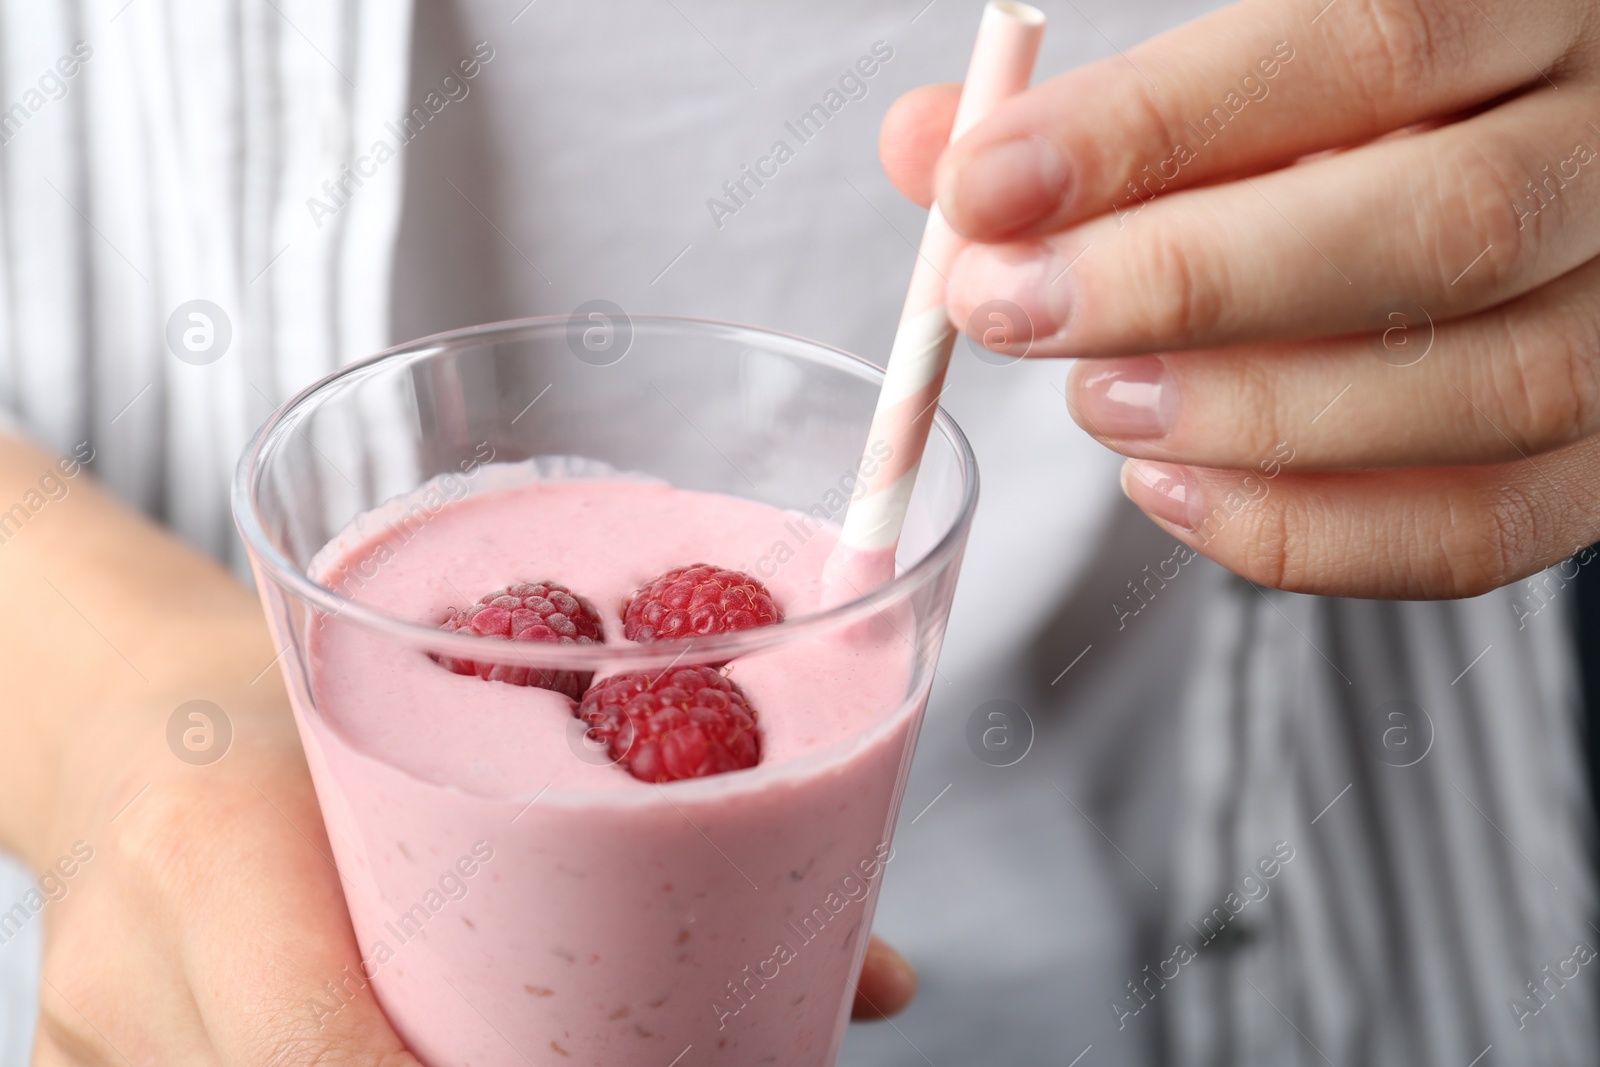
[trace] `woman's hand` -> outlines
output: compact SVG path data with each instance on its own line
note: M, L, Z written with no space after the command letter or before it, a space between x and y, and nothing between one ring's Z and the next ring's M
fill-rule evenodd
M38 504L18 528L0 527L0 601L12 606L0 619L0 664L9 683L0 728L0 845L22 856L40 876L37 896L0 915L0 934L13 935L18 922L44 922L47 935L35 1064L211 1064L259 1067L403 1067L418 1064L389 1025L365 979L339 880L265 624L254 596L214 564L99 493L86 475L24 445L0 440L0 498ZM898 1011L914 991L915 977L893 951L875 943L860 981L859 1016Z
M257 598L222 569L101 493L76 462L55 459L15 441L0 441L0 603L0 666L9 684L0 719L0 845L22 857L40 877L36 895L0 918L44 923L46 942L35 1064L383 1065L414 1065L363 981L354 936Z
M1544 568L1600 537L1600 10L1578 0L1247 0L1107 60L1053 79L1012 100L942 154L958 89L933 85L903 97L885 120L881 149L890 177L912 199L937 202L954 227L975 240L949 275L950 317L975 336L1008 332L1034 356L1080 356L1065 391L1072 416L1104 444L1131 457L1122 479L1128 496L1174 536L1255 582L1304 592L1390 598L1474 596Z
M166 695L119 699L83 718L63 766L58 808L48 848L35 859L41 869L92 850L44 913L48 931L34 1062L42 1067L58 1064L381 1065L417 1065L383 1015L364 976L320 815L275 664L252 686L249 677L273 662L264 640L248 655L210 655L208 677ZM191 700L210 700L221 712L200 711L209 721L181 718L192 744L168 741L172 711ZM217 762L190 763L210 759L231 728L231 744Z

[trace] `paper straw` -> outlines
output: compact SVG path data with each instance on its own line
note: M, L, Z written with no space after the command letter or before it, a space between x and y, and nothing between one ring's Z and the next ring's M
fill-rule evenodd
M948 224L935 203L928 216L858 474L858 481L825 577L825 600L839 602L893 576L893 552L898 542L957 333L948 320L945 304L946 276L965 242ZM1005 100L1027 88L1046 22L1043 12L1025 3L991 0L985 6L950 136L952 143Z

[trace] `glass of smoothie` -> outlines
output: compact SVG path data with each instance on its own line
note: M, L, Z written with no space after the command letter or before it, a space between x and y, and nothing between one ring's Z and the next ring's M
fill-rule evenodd
M268 419L238 464L233 503L273 633L363 959L347 990L368 984L408 1046L431 1067L567 1063L610 1067L773 1064L827 1067L838 1054L945 625L978 488L972 453L959 428L941 411L922 460L892 579L824 599L821 574L857 480L891 457L861 453L882 375L871 363L823 345L759 329L689 319L631 318L599 302L571 317L508 322L427 338L355 363L304 391Z

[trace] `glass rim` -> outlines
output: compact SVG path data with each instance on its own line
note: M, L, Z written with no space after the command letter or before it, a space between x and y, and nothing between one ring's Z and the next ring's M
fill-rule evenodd
M252 436L236 466L230 495L236 526L259 571L302 602L411 645L460 657L537 666L603 670L669 667L692 653L696 659L731 658L856 623L903 599L932 581L959 552L975 510L980 485L976 459L968 438L942 405L936 408L932 424L955 449L962 481L961 499L951 520L925 555L889 581L840 604L761 627L729 634L641 644L578 645L565 643L517 642L444 630L368 607L317 581L281 551L268 534L258 509L257 492L272 450L297 427L321 396L378 372L402 356L420 357L449 349L487 345L554 328L565 330L569 316L527 317L466 327L411 340L352 362L310 384L274 410ZM686 316L646 315L629 317L636 330L641 324L678 328L708 328L760 335L824 352L881 385L884 371L868 360L825 343L758 326Z

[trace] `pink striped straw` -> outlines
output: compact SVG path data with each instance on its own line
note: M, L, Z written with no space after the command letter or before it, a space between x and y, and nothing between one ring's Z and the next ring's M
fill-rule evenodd
M935 203L929 213L902 312L841 537L824 573L824 602L846 601L893 576L894 551L900 536L957 333L948 319L945 304L946 276L966 241L954 232ZM950 136L952 143L1007 99L1027 88L1045 26L1046 16L1033 6L1008 0L991 0L985 6Z

